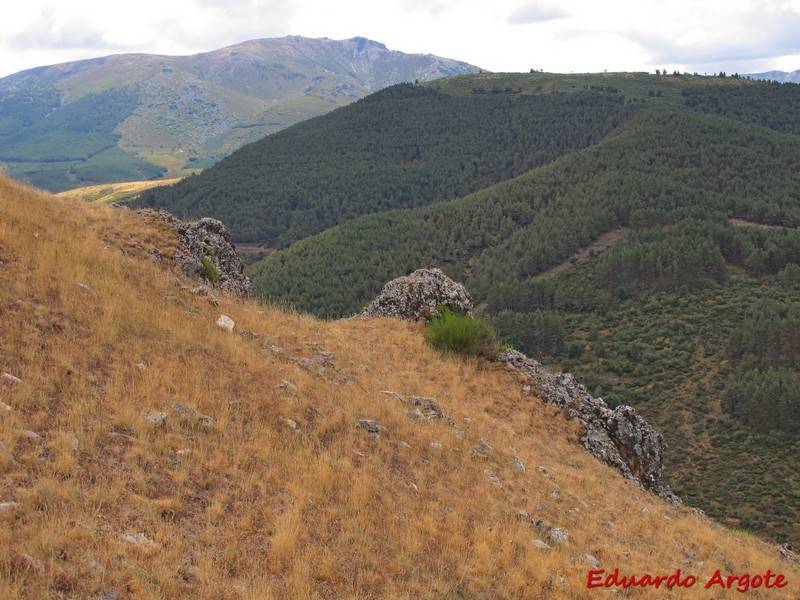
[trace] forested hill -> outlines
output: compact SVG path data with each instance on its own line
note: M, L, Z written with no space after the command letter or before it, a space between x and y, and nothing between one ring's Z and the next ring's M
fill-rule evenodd
M543 165L555 158L594 144L638 111L615 89L580 89L574 93L522 94L517 92L453 94L418 85L400 84L332 113L304 122L245 147L199 175L190 177L172 187L153 190L142 196L141 204L196 216L213 215L229 224L237 240L262 243L271 247L281 247L361 215L399 208L412 208L462 196Z
M378 291L383 282L422 265L439 264L454 277L465 282L478 301L486 300L502 288L506 299L496 305L498 309L514 306L530 293L526 281L567 258L605 232L622 227L659 227L674 224L685 218L733 217L793 227L800 225L800 137L705 115L649 110L594 147L564 157L551 164L462 198L412 210L402 210L363 217L298 243L287 250L272 255L250 268L258 294L325 317L341 317L355 312ZM712 275L721 256L703 247L684 247L676 271L687 269L686 276Z
M331 318L357 312L389 279L423 266L438 266L465 284L507 342L559 368L576 372L596 395L636 406L663 431L670 447L667 466L670 483L687 501L731 525L756 530L779 540L800 543L800 431L800 373L796 292L800 282L800 87L726 79L598 76L596 83L532 74L544 93L622 98L625 118L599 142L466 196L421 207L362 216L274 253L249 268L259 295ZM460 77L435 86L444 94L514 97L524 76L507 79L487 74L483 87Z

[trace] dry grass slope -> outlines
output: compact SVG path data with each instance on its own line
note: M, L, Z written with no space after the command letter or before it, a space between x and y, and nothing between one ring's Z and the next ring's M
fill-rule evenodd
M386 319L324 322L266 306L223 299L215 306L175 275L169 260L176 242L169 231L146 215L47 196L2 179L0 185L0 369L22 381L0 380L0 488L0 556L0 598L131 598L468 598L605 598L606 590L586 590L589 552L607 569L629 574L670 574L678 568L699 578L695 588L669 591L669 598L741 598L741 593L700 589L717 568L726 574L782 572L790 584L781 590L748 592L754 597L793 598L800 596L800 569L782 561L774 548L751 536L722 529L685 508L672 506L630 485L575 446L576 430L558 413L524 393L519 378L496 365L441 355L424 344L419 326ZM383 390L434 397L456 424L415 421L403 403ZM516 515L519 510L569 530L569 541L547 551L532 544L539 535ZM386 428L376 439L353 426L357 418L376 419ZM214 418L210 427L174 409L176 401ZM647 588L621 591L623 597L658 598L668 592ZM489 458L470 457L470 448L483 439L495 449ZM238 328L231 334L214 325L220 312L233 316ZM157 428L144 417L155 410L167 413L166 424ZM162 265L149 260L153 246L167 255ZM516 456L528 467L523 474L511 469Z
M95 185L69 190L55 195L59 197L82 200L87 202L110 203L131 200L140 195L142 191L156 187L172 185L178 182L180 178L158 180L125 182Z

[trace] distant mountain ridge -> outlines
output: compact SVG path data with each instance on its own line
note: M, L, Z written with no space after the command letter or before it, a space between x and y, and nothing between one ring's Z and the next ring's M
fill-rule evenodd
M251 40L209 52L188 56L122 54L31 69L0 79L0 160L10 174L55 192L94 183L153 178L164 172L178 176L208 165L246 143L351 102L392 84L479 72L474 65L432 55L408 54L387 49L383 44L361 37L343 40L291 37ZM111 103L119 108L100 126L91 124L91 133L102 133L102 140L86 145L87 126L74 126L75 116L59 121L58 113L66 108L90 116ZM81 152L54 156L52 146L74 148L77 143ZM110 100L114 94L124 93L126 101Z
M783 83L800 83L800 70L796 70L791 72L787 72L774 70L766 72L746 75L754 79L775 81Z

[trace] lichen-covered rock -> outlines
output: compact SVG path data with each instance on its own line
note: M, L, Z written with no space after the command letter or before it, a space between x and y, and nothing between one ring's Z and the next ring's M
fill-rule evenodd
M572 374L559 372L551 373L536 361L515 350L504 350L498 354L497 360L516 370L525 374L537 383L536 388L541 396L548 402L560 407L580 423L583 431L580 443L596 458L618 469L626 477L659 496L674 503L681 502L664 480L663 466L666 444L661 434L656 431L630 406L623 405L611 410L601 398L593 398L584 386L576 381Z
M463 285L452 280L439 269L433 269L419 269L407 276L395 279L387 283L378 297L373 300L367 308L362 311L361 316L389 316L412 320L427 320L436 313L436 307L441 304L446 306L455 313L471 314L473 307L472 298Z
M244 274L244 267L237 253L229 231L222 222L211 218L203 218L196 222L188 223L182 221L167 212L161 211L158 218L177 230L179 237L179 251L175 257L184 275L199 277L209 286L235 296L250 299L253 295L252 282Z

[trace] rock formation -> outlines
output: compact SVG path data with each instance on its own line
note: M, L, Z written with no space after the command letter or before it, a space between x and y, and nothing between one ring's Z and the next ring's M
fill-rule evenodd
M600 460L618 469L624 476L657 495L674 503L681 502L664 480L663 469L663 459L666 445L660 433L656 432L632 407L624 405L611 410L602 399L592 397L583 385L574 380L573 374L559 372L551 373L536 361L515 350L502 350L496 360L530 377L533 381L537 390L546 401L562 408L573 418L578 420L583 430L581 441L583 447Z
M439 269L419 269L407 276L397 278L387 283L378 297L373 300L367 308L362 311L361 316L390 316L413 320L428 320L436 311L437 305L444 304L454 312L465 314L471 314L473 307L472 298L463 285L452 280Z
M175 257L184 275L198 277L204 280L209 286L229 294L250 299L253 295L252 283L249 278L243 274L244 267L237 253L229 231L222 222L211 218L203 218L196 222L187 223L162 210L159 214L159 219L177 230L179 237L179 251Z

